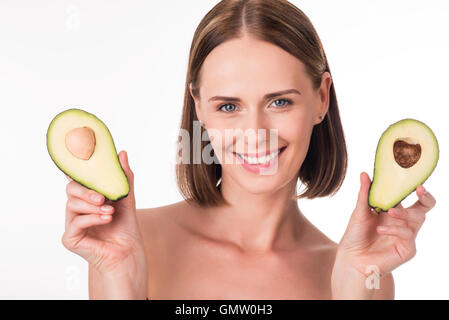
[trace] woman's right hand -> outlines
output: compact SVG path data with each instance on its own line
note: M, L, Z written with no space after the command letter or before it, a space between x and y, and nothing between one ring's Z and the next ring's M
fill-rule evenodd
M135 280L141 283L130 284L136 288L141 286L142 282L146 282L146 262L142 238L137 224L136 207L134 192L134 176L129 166L127 152L121 151L118 156L122 167L127 177L130 187L129 194L123 199L116 201L107 200L102 194L87 188L66 176L70 181L66 188L68 199L66 205L66 216L65 231L62 238L63 245L69 250L81 256L96 270L97 274L106 276L113 279L124 276L131 281Z

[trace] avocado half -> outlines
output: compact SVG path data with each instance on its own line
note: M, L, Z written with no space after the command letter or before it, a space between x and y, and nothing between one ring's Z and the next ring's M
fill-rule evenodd
M128 181L119 161L113 139L107 126L98 118L94 115L83 110L73 108L64 111L56 115L51 122L48 128L46 137L47 149L49 154L53 161L60 170L82 185L103 194L108 199L114 201L120 200L128 195L130 189Z
M383 133L380 138L377 146L374 167L373 180L370 187L368 200L369 206L373 208L376 212L385 211L397 205L420 185L424 183L434 170L437 164L439 157L439 149L438 142L433 132L427 125L420 121L408 118L399 121L389 126Z

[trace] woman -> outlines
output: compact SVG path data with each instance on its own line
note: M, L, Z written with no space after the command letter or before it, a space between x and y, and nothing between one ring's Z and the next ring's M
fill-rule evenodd
M188 150L212 151L215 162L194 163L192 151L177 166L177 179L184 201L161 207L136 210L133 185L134 177L125 151L119 152L119 159L131 185L129 196L117 202L105 201L103 196L72 181L67 184L66 230L62 239L63 245L89 262L89 295L94 299L394 299L392 270L415 256L415 237L425 218L425 214L435 205L435 199L420 186L416 190L419 200L410 208L403 208L400 204L386 212L376 213L368 205L368 193L371 181L367 173L363 172L357 202L344 235L338 244L333 242L308 221L298 207L297 199L321 197L334 194L341 187L346 171L346 148L333 81L325 54L316 31L304 13L287 1L271 0L224 0L217 4L201 21L194 35L189 58L181 131L189 133ZM239 134L226 141L224 132L228 130L266 129L256 138ZM200 122L212 145L194 138L196 120ZM296 191L298 178L308 187L298 198ZM275 140L271 135L274 128Z

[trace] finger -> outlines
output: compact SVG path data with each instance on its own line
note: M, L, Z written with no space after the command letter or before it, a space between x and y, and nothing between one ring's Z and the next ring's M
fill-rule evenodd
M75 217L78 216L78 213L66 209L65 226L65 231L67 231L70 225Z
M92 226L104 224L110 222L112 218L112 215L107 215L92 214L88 215L79 215L73 219L73 220L70 226L72 227L76 230L86 229Z
M381 225L376 228L377 232L381 234L387 235L396 236L404 240L409 240L414 239L415 232L414 234L413 230L408 227L395 225Z
M426 213L432 209L435 206L436 202L435 198L427 191L426 192L425 188L421 185L417 187L416 191L418 198L418 200L411 206L408 208L411 210L419 212Z
M79 215L74 218L71 223L68 224L66 230L63 237L63 241L64 245L70 249L75 248L77 244L82 238L89 227L97 226L106 224L112 221L112 215L104 215L92 214L90 215Z
M384 225L393 225L406 226L408 225L408 221L403 219L399 219L399 216L392 214L390 210L384 211L382 209L382 212L380 214L379 224ZM397 205L396 208L399 208L399 205Z
M414 212L412 212L409 210L402 207L397 206L396 208L390 208L388 211L389 216L393 218L404 220L408 222L416 224L421 225L424 223L425 219L425 215Z
M126 207L130 209L134 208L135 206L134 185L134 174L129 166L128 155L126 151L122 150L118 155L122 168L127 178L129 185L129 191L128 195L124 198L120 200L120 203L124 205Z
M76 181L72 181L67 184L66 188L66 192L68 197L74 197L78 198L95 205L102 205L105 199L103 195L93 190L91 190L83 186L77 182Z
M106 204L100 206L94 205L78 198L70 198L67 202L67 209L70 211L80 214L112 214L114 211L114 207L110 205L106 205Z
M74 180L67 175L65 175L66 177L69 181L73 181Z
M371 181L367 173L365 172L361 172L360 177L360 187L357 200L356 207L351 218L351 222L358 222L373 218L372 211L368 204L368 197Z
M99 214L110 215L115 212L115 208L111 206L106 206L112 208L112 212L109 208L103 211L100 206L95 206L85 202L83 200L76 198L70 198L66 204L66 209L65 230L67 231L70 225L75 218L80 215L90 214L94 214L101 215ZM98 212L94 212L94 208L90 208L92 213L82 212L85 211L90 211L87 207L93 206L99 208Z
M79 216L81 216L94 215L99 217L102 216L112 216L113 213L102 213L94 214L96 213L90 214L83 214L79 213L69 210L66 211L65 227L65 231L68 231L72 226L73 221ZM102 220L107 220L106 217L103 217ZM80 232L83 230L77 230Z
M134 183L134 175L130 167L129 162L128 155L126 151L124 150L122 150L119 154L118 156L122 167L130 185L130 193L134 192L133 191Z
M371 182L370 178L366 172L362 172L360 175L360 187L357 202L360 207L368 209L368 194Z

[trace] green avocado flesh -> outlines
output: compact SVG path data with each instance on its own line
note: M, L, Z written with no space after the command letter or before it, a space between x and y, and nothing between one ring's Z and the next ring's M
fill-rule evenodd
M376 151L373 179L370 187L368 200L369 206L376 210L376 212L387 211L398 204L418 187L424 183L436 167L439 157L439 148L437 140L433 132L427 125L420 121L408 118L399 121L389 126L384 132L379 140Z
M103 194L107 199L115 201L123 198L127 196L130 189L128 181L119 161L113 139L108 129L104 123L94 115L85 111L78 109L69 109L56 115L49 125L47 132L47 149L53 161L60 170L82 185ZM66 135L73 130L78 128L89 129L94 139L94 143L87 159L77 157L68 148L66 142ZM78 143L79 148L84 148L85 146ZM80 140L83 144L86 140Z

